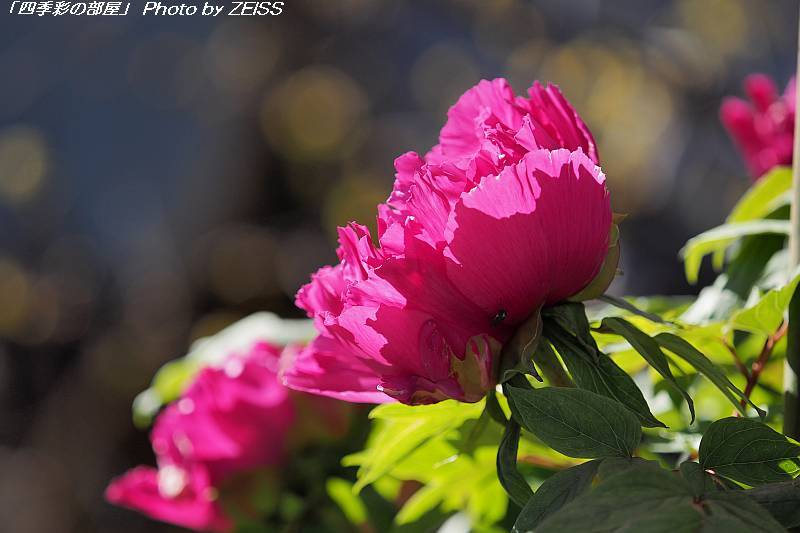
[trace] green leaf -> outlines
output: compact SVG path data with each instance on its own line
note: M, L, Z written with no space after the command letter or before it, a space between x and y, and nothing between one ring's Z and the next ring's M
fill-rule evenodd
M440 516L458 510L465 512L476 528L494 524L505 515L508 501L505 491L498 481L496 464L498 449L504 427L490 422L477 440L473 433L484 410L481 402L470 404L448 401L434 405L414 407L399 404L385 405L374 410L372 428L365 450L348 456L341 462L345 466L359 466L359 479L354 489L358 490L370 513L370 522L380 531L428 531L428 517L433 513ZM425 486L409 498L395 517L395 527L383 527L375 522L373 501L367 498L374 490L390 501L396 501L402 481L420 482ZM540 445L533 445L526 441L520 444L520 453L555 454ZM472 441L474 448L470 453L463 453L464 442ZM505 398L498 398L501 410L505 408ZM421 520L427 524L426 528L419 529ZM367 483L373 486L364 488Z
M591 484L601 460L593 460L559 472L547 479L537 490L522 510L513 526L512 533L519 533L531 531L548 516L554 513L587 490Z
M587 348L556 324L548 323L546 334L561 356L577 386L590 391L618 401L633 412L639 419L641 424L646 427L667 427L652 414L641 391L630 376L615 363L611 358L594 347L591 353L586 352Z
M493 389L488 392L485 401L485 409L492 419L499 424L505 426L507 418L498 400L496 391Z
M727 490L706 494L703 503L707 507L707 512L711 515L707 526L703 531L712 531L716 533L748 533L752 532L777 533L786 531L779 522L775 520L767 510L746 496L743 491L737 491Z
M180 358L164 364L155 375L149 388L138 394L134 400L132 408L134 422L137 427L142 428L149 426L153 418L164 405L178 398L201 367L201 363L195 359Z
M548 308L543 311L543 316L550 324L555 323L563 329L573 335L585 348L587 353L591 353L593 357L597 348L596 343L591 333L591 328L586 313L586 309L582 303L561 303L563 304Z
M708 493L701 498L696 497L691 487L679 476L660 468L649 465L635 465L601 481L596 488L585 493L543 521L537 529L536 533L562 533L566 531L579 531L583 533L605 533L616 531L659 533L688 532L742 533L754 532L773 533L786 531L766 511L738 491Z
M508 422L498 450L497 459L497 473L499 481L511 499L520 507L524 507L533 494L530 486L517 468L517 457L520 434L520 426L512 417Z
M786 193L791 189L792 177L790 167L775 167L753 184L737 203L732 210L726 220L728 222L743 222L763 218L777 208L786 203Z
M790 222L780 220L753 220L755 221L736 222L719 226L698 235L689 240L681 251L684 263L687 280L696 284L703 256L725 250L738 239L751 235L766 234L788 234L790 229Z
M507 386L512 413L519 423L550 447L570 457L583 458L594 458L620 456L631 456L641 439L641 427L635 415L616 401L582 389L548 387L536 389L527 389Z
M360 490L365 486L375 481L390 471L400 462L422 446L429 440L461 426L465 421L478 418L483 410L483 402L468 404L449 400L432 405L420 406L410 406L402 404L385 404L377 407L371 412L370 417L380 421L384 424L380 431L376 432L367 449L358 456L359 465L358 480L355 486L356 490Z
M660 316L640 309L626 299L619 298L605 294L597 299L624 310L632 314L637 315L657 323L663 323L665 322Z
M786 437L760 422L743 418L730 417L713 422L704 435L699 448L700 463L704 470L712 470L717 474L745 484L753 486L790 480L798 471L800 446L789 441Z
M516 331L510 340L504 344L501 352L500 363L499 380L502 384L507 381L515 374L520 373L532 375L541 381L541 378L536 371L532 359L540 340L542 331L542 321L541 314L538 309L524 322L517 327Z
M618 317L609 317L602 320L602 326L625 338L631 345L662 377L679 391L686 401L691 415L691 421L694 422L695 416L694 403L688 393L679 386L673 375L666 357L655 340L626 320Z
M686 340L676 335L664 332L659 334L654 337L658 344L686 361L707 378L711 383L715 385L739 412L746 416L746 411L741 404L741 400L745 400L758 414L762 418L767 414L757 406L739 389L730 381L722 370Z
M697 299L685 313L680 317L682 321L693 324L702 324L712 321L727 320L749 297L755 286L761 282L765 275L772 275L780 262L780 257L776 258L784 248L786 236L773 234L771 235L757 235L744 238L733 257L725 268L725 272L719 275L713 284L702 289ZM788 269L788 263L779 267L783 276ZM783 213L772 213L770 217L778 218L784 215Z
M800 527L800 483L796 480L788 482L774 483L760 486L750 490L745 491L744 494L751 498L764 508L779 522L786 528L795 528Z
M597 480L604 481L619 473L635 467L643 467L660 468L659 464L655 461L646 460L639 457L609 457L603 459L600 464L597 474Z
M776 167L763 176L750 187L740 199L734 207L727 218L726 223L744 222L764 218L781 206L788 205L790 198L788 194L791 188L791 167ZM721 264L724 260L724 250L715 252L714 264Z
M790 301L800 281L800 275L796 275L788 284L781 288L770 290L753 305L734 313L729 322L729 326L733 329L767 335L773 334L782 323Z
M359 525L367 523L367 511L364 503L354 491L352 483L340 478L329 478L326 482L326 487L329 497L337 504L347 518L352 524Z

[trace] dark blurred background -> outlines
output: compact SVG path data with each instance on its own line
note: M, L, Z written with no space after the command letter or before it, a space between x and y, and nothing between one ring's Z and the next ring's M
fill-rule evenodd
M32 17L0 13L0 337L0 530L19 533L175 531L101 501L107 479L140 462L152 463L147 435L132 428L129 404L163 362L184 353L189 342L257 309L297 316L292 295L313 269L334 260L335 226L352 219L373 223L374 207L391 189L394 157L407 150L426 151L434 142L449 105L478 79L505 76L521 92L535 79L558 82L596 135L616 210L631 214L622 229L624 275L613 287L618 294L690 294L676 253L688 237L718 223L749 182L741 162L717 120L721 97L741 93L741 79L752 70L773 74L782 89L794 68L797 2L790 0L631 0L602 2L598 0L453 0L405 2L393 0L290 0L278 17L142 17L143 0L134 0L128 17Z

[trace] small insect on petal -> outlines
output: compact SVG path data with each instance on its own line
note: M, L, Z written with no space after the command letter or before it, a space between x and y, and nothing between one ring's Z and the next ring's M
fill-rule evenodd
M491 323L493 327L499 326L507 317L507 311L504 309L500 309L495 315L492 319Z

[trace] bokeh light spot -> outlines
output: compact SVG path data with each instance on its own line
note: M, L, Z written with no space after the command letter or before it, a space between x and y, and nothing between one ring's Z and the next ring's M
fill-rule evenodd
M13 204L21 204L33 198L42 187L48 167L48 151L46 141L38 130L25 126L16 126L0 132L0 196L6 201Z

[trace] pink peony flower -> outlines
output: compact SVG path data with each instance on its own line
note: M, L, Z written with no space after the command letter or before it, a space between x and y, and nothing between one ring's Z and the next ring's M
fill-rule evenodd
M783 94L779 95L774 82L764 74L752 74L745 81L745 89L750 101L730 96L724 100L720 110L721 120L741 152L753 178L757 179L775 166L792 164L793 132L796 100L795 79L790 79Z
M339 230L338 266L321 268L297 294L297 304L313 318L320 335L294 358L283 361L283 380L293 388L348 400L379 403L395 400L411 404L430 403L449 398L470 402L479 401L496 382L499 349L519 324L543 306L557 303L583 290L598 274L608 251L611 210L604 176L597 165L597 153L592 135L556 87L532 86L529 98L515 97L506 80L483 81L463 95L450 110L438 144L423 158L410 152L396 159L396 183L388 200L378 208L378 244L374 243L366 227L353 223Z
M221 368L205 367L178 400L167 406L157 419L151 434L152 446L158 460L158 469L143 467L135 468L112 482L105 493L109 502L137 510L157 519L198 530L227 531L233 529L232 521L226 517L217 499L219 488L236 474L260 467L279 465L284 459L289 431L296 415L289 391L276 379L281 349L265 342L254 344L246 356L230 356Z
M200 464L189 468L170 464L157 468L143 466L136 467L112 482L106 490L106 499L111 503L140 511L155 519L199 531L232 531L234 526L230 519L226 517L216 499L216 490L210 482L208 474Z

